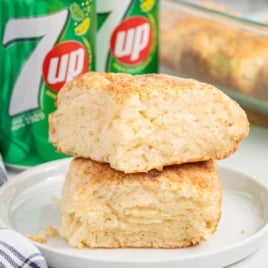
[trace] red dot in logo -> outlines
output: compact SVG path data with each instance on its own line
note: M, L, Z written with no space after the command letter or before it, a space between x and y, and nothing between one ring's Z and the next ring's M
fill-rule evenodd
M55 46L46 56L43 63L43 78L48 86L55 91L59 91L65 83L71 80L75 77L81 74L86 72L88 69L88 57L87 52L84 46L78 42L70 41L66 41L68 42L63 42Z
M111 52L114 57L120 62L127 65L134 65L138 64L142 62L147 58L149 54L151 49L153 36L152 32L152 28L150 23L145 17L136 16L127 19L121 22L114 30L111 37L110 42Z

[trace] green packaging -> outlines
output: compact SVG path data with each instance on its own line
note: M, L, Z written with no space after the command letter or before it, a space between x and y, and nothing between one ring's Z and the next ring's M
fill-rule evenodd
M0 151L6 164L15 167L23 168L68 156L58 153L49 140L48 121L48 115L56 109L55 102L57 94L64 83L81 74L90 70L95 70L95 54L96 20L95 2L91 0L36 0L2 0L0 4L1 22L1 46L0 50L1 60L0 82L1 80L0 97Z
M153 73L158 73L158 50L159 18L159 0L112 0L108 1L104 0L96 0L97 18L97 40L96 63L96 68L98 71L121 72L134 74Z

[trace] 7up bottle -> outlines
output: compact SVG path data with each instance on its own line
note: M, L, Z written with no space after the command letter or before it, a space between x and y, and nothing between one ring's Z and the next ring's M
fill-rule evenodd
M91 0L2 0L0 4L1 11L0 44L0 79L1 83L0 94L0 150L6 164L18 167L27 167L66 156L58 153L49 141L48 116L55 108L55 102L57 94L65 82L89 70L94 70L94 54L95 46L96 20L95 3Z
M150 73L154 73L158 71L158 30L159 0L96 0L97 16L97 23L98 27L97 36L96 68L98 71L121 72L135 74Z

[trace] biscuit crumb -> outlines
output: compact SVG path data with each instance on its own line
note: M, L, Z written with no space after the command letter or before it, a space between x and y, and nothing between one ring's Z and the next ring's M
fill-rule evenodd
M51 226L47 226L45 230L41 231L38 235L31 235L33 234L28 235L28 237L30 240L44 244L47 243L47 239L50 238L55 237L59 235L58 230Z
M47 243L47 239L46 238L41 236L42 235L28 235L28 237L30 240L44 244Z

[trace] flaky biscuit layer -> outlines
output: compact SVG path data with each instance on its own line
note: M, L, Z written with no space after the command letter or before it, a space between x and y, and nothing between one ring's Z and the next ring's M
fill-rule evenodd
M112 168L107 164L102 164L89 160L78 158L72 161L63 187L61 204L62 220L59 232L73 247L102 247L107 248L130 247L179 248L198 244L202 241L209 239L216 230L221 214L222 192L216 163L212 161L166 167L162 172L154 170L147 173L125 174Z

